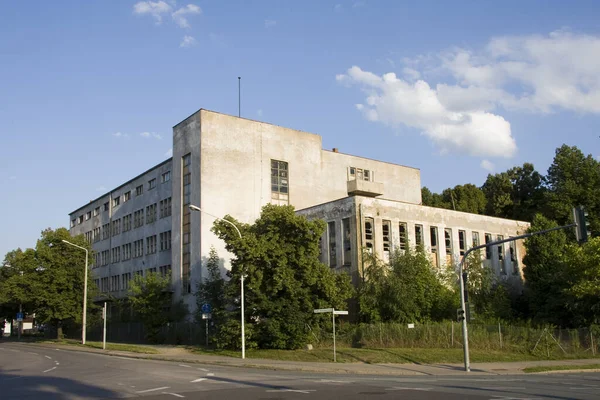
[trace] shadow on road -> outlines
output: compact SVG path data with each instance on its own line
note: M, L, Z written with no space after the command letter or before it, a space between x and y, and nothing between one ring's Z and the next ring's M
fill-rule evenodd
M2 400L18 400L28 398L35 398L47 400L66 400L76 398L91 398L95 399L102 398L122 398L123 394L98 387L93 386L70 379L58 377L54 377L50 375L19 375L18 371L8 371L0 368L0 380L1 396Z

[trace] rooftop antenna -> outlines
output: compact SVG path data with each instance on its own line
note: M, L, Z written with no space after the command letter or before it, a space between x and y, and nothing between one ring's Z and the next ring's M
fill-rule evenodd
M241 77L238 76L238 117L241 117Z

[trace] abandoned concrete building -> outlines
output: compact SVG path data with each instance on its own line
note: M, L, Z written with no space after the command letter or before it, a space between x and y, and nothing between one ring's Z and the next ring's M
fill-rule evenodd
M434 266L456 262L470 246L521 234L528 228L529 223L422 206L420 174L418 169L322 149L322 138L318 135L201 109L173 127L173 156L69 214L71 235L84 234L96 253L92 269L95 281L101 291L117 297L125 296L133 275L152 271L171 276L175 298L182 298L192 311L195 307L194 288L205 275L205 265L210 247L214 246L227 267L229 258L223 243L210 230L216 216L231 215L248 224L258 218L262 207L267 203L293 205L297 212L310 218L322 218L328 225L322 239L322 261L336 271L350 274L355 283L360 275L361 249L365 248L385 260L394 249L422 244L431 255ZM499 276L518 285L522 280L522 259L524 252L521 242L490 249L482 255L486 263ZM206 213L190 212L189 205L200 206Z

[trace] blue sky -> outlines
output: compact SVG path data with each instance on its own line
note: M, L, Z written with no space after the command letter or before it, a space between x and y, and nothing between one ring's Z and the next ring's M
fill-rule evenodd
M0 1L0 168L2 224L0 254L18 247L33 247L43 228L67 226L69 212L168 157L173 125L200 108L237 115L237 76L242 76L242 116L323 135L324 148L337 147L343 152L421 168L422 184L436 191L462 183L482 184L488 174L530 161L545 174L556 148L564 143L580 147L585 152L600 156L598 127L600 110L600 39L599 6L593 1L491 1L433 2L316 0L312 1L97 1L64 0L60 1Z

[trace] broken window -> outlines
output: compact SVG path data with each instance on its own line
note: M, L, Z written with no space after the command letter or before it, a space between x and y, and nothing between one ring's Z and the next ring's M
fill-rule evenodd
M391 248L391 222L389 221L384 220L383 222L382 220L382 229L383 251L384 261L389 261L390 252Z
M432 257L434 265L439 267L438 248L438 228L435 226L431 226L430 229L430 241Z
M518 274L519 272L519 268L517 256L516 251L516 243L512 240L510 243L509 241L510 258L512 265L513 269L512 273L514 274Z
M271 160L271 198L275 204L289 204L289 184L288 163L284 161Z
M350 218L344 218L342 221L342 225L343 247L343 266L351 266L351 233Z
M459 239L459 254L462 256L464 256L466 249L466 233L464 230L460 230L458 231Z
M350 167L349 172L350 177L348 178L351 180L361 180L370 181L373 179L373 175L372 171L364 169L352 167Z
M475 247L476 247L480 245L480 241L479 232L472 231L472 246Z
M486 248L486 259L491 260L492 256L492 250L490 246L489 246L487 247ZM488 233L485 233L485 244L490 244L488 243L492 242L492 235Z
M399 225L399 246L400 250L406 250L407 246L407 224L404 222L400 222Z
M424 243L423 236L423 225L417 225L419 224L415 225L415 243L417 247L423 246L423 241Z
M444 231L445 237L445 242L446 254L448 255L452 255L452 230L448 228L447 227Z
M333 268L337 266L336 247L336 238L335 225L335 221L330 221L332 222L328 222L328 228L329 250L329 266Z
M365 234L365 246L368 252L372 254L373 254L374 244L374 222L373 218L365 218L364 226Z

